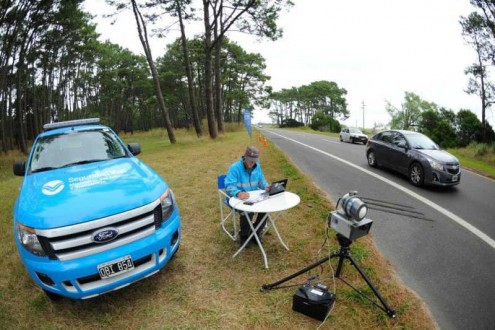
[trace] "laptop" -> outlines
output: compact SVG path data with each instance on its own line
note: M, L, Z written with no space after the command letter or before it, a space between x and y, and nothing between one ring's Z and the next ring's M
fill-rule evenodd
M281 180L273 182L272 183L268 192L262 193L262 195L267 196L271 196L284 192L286 189L288 179L285 179Z

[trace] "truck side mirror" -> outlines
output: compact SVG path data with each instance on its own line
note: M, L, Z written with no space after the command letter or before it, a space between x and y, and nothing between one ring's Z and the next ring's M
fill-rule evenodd
M135 156L141 153L141 148L139 144L137 143L129 143L128 146L129 151Z
M23 161L16 161L13 165L13 171L14 175L19 176L24 176L26 171L25 166L26 168L26 163Z

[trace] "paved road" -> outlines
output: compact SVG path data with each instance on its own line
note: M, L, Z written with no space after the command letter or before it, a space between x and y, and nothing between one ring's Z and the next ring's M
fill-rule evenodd
M343 194L356 189L360 196L410 207L416 212L423 213L426 220L390 213L390 207L384 211L370 210L368 217L374 220L372 232L376 244L382 253L392 264L406 285L417 292L425 301L441 329L495 329L495 181L464 170L460 185L453 188L418 188L411 185L406 178L381 168L373 169L367 165L364 146L340 142L334 138L311 134L272 129L261 129L262 133L289 157L296 166L307 175L323 190L330 195L334 204Z

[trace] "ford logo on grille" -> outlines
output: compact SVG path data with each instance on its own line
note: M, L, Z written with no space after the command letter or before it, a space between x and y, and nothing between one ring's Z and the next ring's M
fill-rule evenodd
M98 243L105 243L110 241L114 239L118 236L118 230L115 228L108 227L110 228L104 228L99 230L92 233L92 238L93 242Z

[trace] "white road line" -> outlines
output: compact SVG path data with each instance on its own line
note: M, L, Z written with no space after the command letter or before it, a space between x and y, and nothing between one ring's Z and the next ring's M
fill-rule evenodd
M298 141L279 134L272 131L269 132L280 137L301 145L320 153L332 158L378 179L398 189L425 204L435 209L466 229L471 232L490 246L495 249L495 241L487 235L469 223L458 216L438 205L410 190L398 184L379 175L336 156L323 151Z
M495 180L493 178L482 175L476 172L475 171L465 167L462 167L462 165L461 166L465 172L466 171L469 171L471 174L476 175L486 180L491 180L489 181L495 182Z

